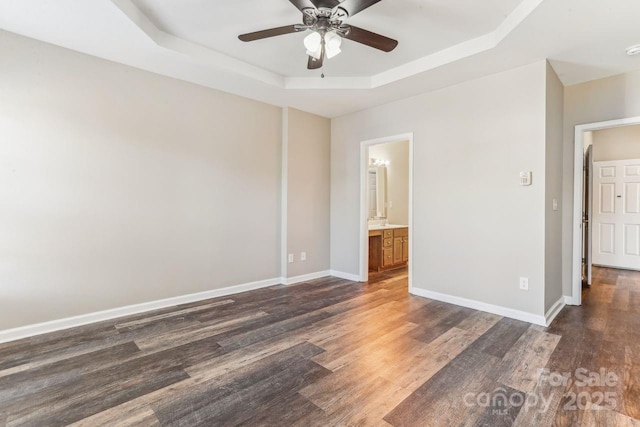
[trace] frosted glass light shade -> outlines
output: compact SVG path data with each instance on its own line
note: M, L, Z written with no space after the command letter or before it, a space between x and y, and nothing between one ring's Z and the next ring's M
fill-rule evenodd
M329 59L337 55L341 52L340 45L341 47L342 38L334 31L330 31L325 34L325 48L326 54Z
M319 33L314 31L305 37L304 41L304 45L308 51L314 52L319 50L321 46L322 42L322 37Z

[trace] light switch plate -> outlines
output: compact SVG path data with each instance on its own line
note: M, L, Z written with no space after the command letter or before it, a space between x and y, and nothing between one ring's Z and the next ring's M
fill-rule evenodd
M532 182L532 172L530 171L523 171L519 173L520 179L520 185L523 186L530 186Z
M300 256L300 260L302 261L306 261L307 257L307 256L306 252L301 252Z
M288 254L288 261L289 263L293 263L294 261L294 254Z

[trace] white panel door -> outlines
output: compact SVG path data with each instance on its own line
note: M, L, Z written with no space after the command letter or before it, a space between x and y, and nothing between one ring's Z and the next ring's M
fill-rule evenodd
M592 216L591 222L592 244L592 261L594 265L598 265L617 268L640 270L640 159L629 160L598 162L593 162Z

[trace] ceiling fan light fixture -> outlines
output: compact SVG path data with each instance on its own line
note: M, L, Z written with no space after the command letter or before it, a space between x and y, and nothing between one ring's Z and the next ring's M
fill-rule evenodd
M353 26L344 22L345 20L377 3L382 0L288 0L303 14L301 23L268 29L239 35L239 41L250 42L293 33L310 31L304 39L304 45L308 56L307 63L307 69L316 70L323 67L325 59L332 58L341 53L341 43L343 38L389 53L397 47L398 41L364 29Z
M322 43L322 37L320 33L313 31L304 38L304 45L308 52L313 52L320 51Z
M325 48L326 54L329 59L333 58L341 52L340 45L341 47L342 38L334 31L330 31L325 34Z
M341 53L341 49L340 48L328 49L327 47L326 51L326 55L328 59L330 59Z
M319 60L321 57L322 53L321 49L319 49L315 51L311 51L307 50L306 53L308 56L312 57L316 60Z

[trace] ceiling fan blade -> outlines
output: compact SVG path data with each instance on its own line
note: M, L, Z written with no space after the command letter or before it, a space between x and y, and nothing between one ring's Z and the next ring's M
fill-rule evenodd
M353 26L350 25L350 31L346 34L345 38L386 52L393 51L398 44L396 40Z
M339 7L347 11L349 16L353 16L358 13L381 1L382 0L346 0L339 4Z
M249 33L238 36L241 41L247 42L277 36L298 32L304 30L294 25L286 26L275 28Z
M310 1L312 0L290 0L291 3L297 8L301 11L308 8L315 9L315 5Z
M320 58L316 60L316 59L311 56L308 57L308 68L309 70L313 70L321 68L323 64L324 58L324 49L323 51Z

